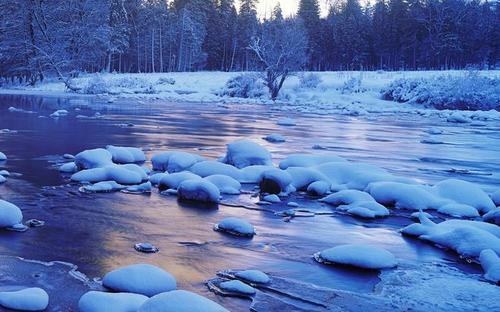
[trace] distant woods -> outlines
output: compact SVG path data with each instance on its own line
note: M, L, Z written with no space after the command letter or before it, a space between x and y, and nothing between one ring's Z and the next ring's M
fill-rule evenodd
M270 66L279 67L284 76L293 70L361 70L444 69L468 67L495 68L500 60L500 1L492 2L471 0L379 0L371 6L363 5L357 0L329 1L329 13L321 18L318 0L300 0L299 9L294 17L284 18L279 5L263 20L258 19L256 9L257 0L187 0L160 1L156 0L10 0L0 2L0 77L33 84L49 73L59 75L71 89L71 81L65 78L83 72L159 72L207 70L236 71L266 70ZM286 57L289 63L283 64L281 56Z

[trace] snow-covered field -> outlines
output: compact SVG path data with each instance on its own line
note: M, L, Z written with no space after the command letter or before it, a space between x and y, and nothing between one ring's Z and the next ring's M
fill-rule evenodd
M81 89L83 93L90 93L106 97L110 102L119 97L161 99L184 102L237 103L255 103L271 105L276 109L322 114L339 113L350 115L361 115L371 113L404 113L435 114L452 119L457 122L473 119L500 119L500 113L496 111L479 112L463 111L458 113L453 111L428 109L420 106L383 100L380 91L398 79L429 78L447 76L455 77L469 75L468 71L457 71L430 71L366 72L352 71L315 73L320 79L320 83L315 87L302 86L299 75L292 76L285 83L278 100L273 103L266 94L258 98L240 98L224 96L220 94L228 80L243 73L211 72L140 74L95 74L83 75L73 80L73 85ZM62 82L55 80L47 80L35 87L17 86L4 86L0 93L28 93L57 95L68 93ZM474 72L476 75L494 78L500 77L500 70Z

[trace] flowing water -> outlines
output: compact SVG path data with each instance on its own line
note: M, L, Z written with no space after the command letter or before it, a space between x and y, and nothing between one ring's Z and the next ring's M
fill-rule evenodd
M220 303L232 311L248 311L251 301L218 296L208 290L204 282L222 270L255 268L267 272L285 285L280 290L264 291L255 298L254 310L271 311L280 306L288 306L287 311L330 310L328 294L347 294L354 310L363 308L351 302L374 302L372 296L381 278L375 273L317 264L312 257L314 253L341 243L368 243L389 249L406 266L412 267L431 264L443 265L464 274L476 277L482 271L478 265L465 263L454 254L413 239L402 237L398 229L412 222L407 212L396 212L384 220L366 221L340 214L301 193L290 198L309 210L323 212L313 217L295 218L288 223L274 213L288 208L283 204L259 207L249 193L226 198L218 208L181 203L175 197L163 196L154 191L151 195L109 194L85 194L78 192L78 186L57 171L64 153L76 154L82 150L113 145L142 147L149 158L158 151L182 150L213 158L224 155L226 143L243 138L255 139L270 150L276 163L290 153L333 153L353 161L370 163L382 167L395 174L430 183L453 177L477 183L487 191L494 191L500 183L500 123L469 125L447 123L439 119L414 115L323 116L286 114L297 121L296 127L278 126L275 121L285 115L279 109L260 105L228 105L173 103L161 101L120 100L110 104L95 97L53 97L2 95L0 99L0 128L12 131L0 133L0 148L9 158L0 168L14 173L0 189L0 198L14 203L22 209L25 220L34 218L44 220L46 225L23 233L0 231L0 256L6 259L0 269L0 289L16 284L45 286L51 295L51 311L77 311L77 299L89 287L99 287L73 271L76 264L78 271L92 279L120 266L141 262L159 265L176 276L180 288L194 291ZM212 230L213 224L227 216L243 217L254 225L259 233L252 239L234 238ZM134 251L133 244L148 241L161 249L158 254L144 254ZM279 133L286 137L287 143L273 144L260 139L271 133ZM70 115L59 119L41 118L60 108L69 109ZM425 130L438 127L444 134L430 136ZM21 261L11 256L45 262L59 261L70 264ZM430 138L443 144L425 144L420 141ZM101 118L77 118L77 115L94 116L98 111ZM62 281L61 274L71 276L72 282ZM9 106L25 111L9 112ZM314 150L312 145L320 145L324 150Z

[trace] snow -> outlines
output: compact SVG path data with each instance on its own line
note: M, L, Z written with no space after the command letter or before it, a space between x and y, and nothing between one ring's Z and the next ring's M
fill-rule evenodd
M433 195L428 189L420 185L413 185L395 182L379 182L370 184L367 190L377 202L385 206L394 206L397 208L415 210L434 208L438 208L440 205L440 200Z
M286 140L283 136L279 134L274 133L269 135L268 135L262 138L265 140L272 143L281 143L286 142Z
M149 177L150 182L154 185L158 185L163 178L169 175L168 173L155 173Z
M255 229L250 223L245 220L238 218L233 217L229 217L222 220L217 224L214 227L215 230L226 232L234 235L241 236L251 236L255 235Z
M150 181L137 185L134 185L127 187L124 191L128 193L142 194L145 193L151 193L152 189L152 185Z
M197 175L190 172L178 172L176 173L168 174L163 176L159 179L158 186L159 190L161 191L169 189L177 189L181 183L188 180L197 179L202 179Z
M239 271L235 273L236 277L245 281L256 284L266 284L270 282L270 279L268 275L261 271L257 270L246 270L242 271Z
M384 217L389 215L388 209L375 201L373 197L368 193L356 190L342 190L319 200L321 201L335 206L340 210L359 217L366 218Z
M140 163L146 161L146 158L144 153L141 149L132 147L124 147L109 145L105 148L112 154L112 161L115 163L121 164Z
M269 193L274 194L286 193L295 190L291 186L292 180L292 176L287 172L283 170L274 168L263 171L259 180L259 184L261 192Z
M59 171L63 173L74 173L78 171L78 167L77 167L76 163L72 162L68 163L66 163L62 165L59 167Z
M117 269L106 274L103 279L103 285L106 287L118 292L127 292L145 295L149 297L176 289L176 279L168 272L158 267L148 264L134 264Z
M2 184L6 182L8 180L2 175L0 175L0 184Z
M240 140L227 145L227 151L226 155L223 160L224 163L235 166L237 168L244 168L249 166L258 165L272 165L271 153L266 149L260 145L250 140Z
M257 291L252 287L238 280L232 280L230 281L226 281L219 284L220 288L225 291L232 292L244 295L254 295Z
M307 191L310 195L317 196L322 196L327 194L330 193L330 184L324 181L316 181L312 183L307 187Z
M20 209L15 205L9 202L0 199L0 228L10 227L18 224L22 222L23 216L23 215Z
M132 185L139 184L147 179L147 176L144 170L140 167L134 164L118 165L113 164L100 168L96 168L79 171L71 176L71 180L79 182L87 182L94 183L106 181L114 181L117 183L127 185Z
M327 249L322 251L316 255L317 260L321 262L346 265L352 266L360 268L378 270L396 267L398 263L393 254L386 250L375 246L359 244L350 244L348 245L342 245Z
M280 203L281 201L281 199L275 194L269 194L271 195L267 195L262 198L264 202L265 201L271 203Z
M63 110L58 110L54 112L51 115L50 113L50 117L55 118L63 117L68 115L70 113L66 110L65 110L61 109Z
M283 126L296 126L296 121L294 119L286 117L278 119L277 124Z
M179 184L177 194L180 199L196 201L212 203L218 203L220 199L220 192L217 186L210 182L206 180L198 179L189 179L191 180L186 180Z
M4 153L0 152L0 161L6 161L7 159L7 157Z
M451 203L443 206L439 207L437 211L440 213L452 216L461 218L462 217L472 218L480 216L477 209L471 206L463 204L459 204Z
M86 185L82 186L82 190L86 192L93 193L103 193L117 191L127 188L126 187L113 181L102 181L104 182L99 182L94 184Z
M0 176L7 177L11 176L10 175L10 173L6 170L0 170Z
M437 195L454 201L458 203L468 205L474 207L482 213L486 213L495 207L495 205L489 196L481 189L476 185L465 181L454 179L449 179L440 182L435 185L433 189Z
M227 310L218 304L204 297L198 295L194 293L182 290L175 290L159 294L149 299L141 306L137 312L168 312L172 311L179 312L229 312Z
M490 196L492 200L495 204L496 206L500 206L500 188L499 190L491 194L491 196Z
M85 169L91 169L103 167L107 166L112 164L112 154L106 149L99 148L97 149L87 150L79 153L75 157L75 163L80 170Z
M495 283L500 283L500 258L496 252L490 249L484 249L480 254L479 260L482 267L485 273L484 276L486 279Z
M483 215L483 221L498 224L496 225L500 225L500 207L498 207L494 209Z
M94 291L89 291L81 297L78 303L79 311L82 312L136 312L148 298L144 295L129 293L113 293Z
M212 175L210 176L204 178L204 179L212 183L218 187L221 194L226 194L235 195L240 194L241 186L240 182L229 176L221 175Z
M198 155L190 153L179 151L170 151L154 155L151 160L153 165L153 170L158 171L165 171L169 173L181 172L188 169L197 163L205 160L204 158Z
M40 288L26 288L17 291L7 292L0 292L0 305L6 308L22 311L42 311L46 309L48 305L49 301L49 297L46 291Z
M237 168L233 166L219 162L215 161L202 161L192 166L189 170L193 173L202 177L205 177L213 175L223 175L231 177L236 180L241 181L242 179L242 172Z
M321 155L299 154L294 154L287 157L280 162L279 167L282 169L286 169L290 167L311 167L331 162L346 162L346 160L340 157L333 155Z

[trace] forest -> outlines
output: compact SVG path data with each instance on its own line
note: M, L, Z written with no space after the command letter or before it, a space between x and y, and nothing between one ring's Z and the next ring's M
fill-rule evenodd
M132 73L202 71L253 71L265 69L266 65L260 57L255 44L267 40L269 44L300 56L301 62L294 63L290 69L316 71L347 70L415 70L476 68L481 69L497 68L500 58L500 12L497 8L500 2L457 0L378 0L372 4L361 3L357 0L330 1L327 14L320 14L319 0L300 0L298 12L292 16L284 16L279 5L264 18L259 18L256 8L257 0L50 0L11 0L0 2L0 74L4 80L17 80L22 83L34 84L48 76L73 77L82 72L128 72ZM294 31L272 31L286 28Z

